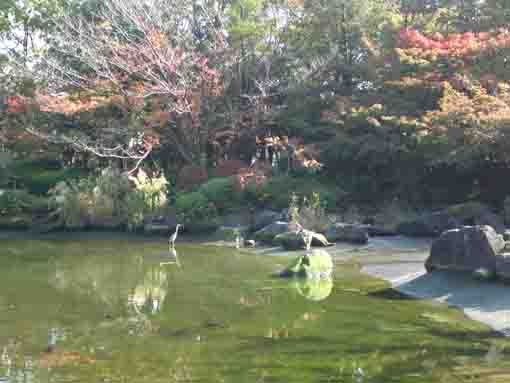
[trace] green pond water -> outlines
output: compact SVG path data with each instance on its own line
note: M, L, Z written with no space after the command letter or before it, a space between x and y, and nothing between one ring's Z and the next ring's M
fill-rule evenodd
M504 338L495 336L487 327L465 318L460 311L432 303L406 299L390 290L385 283L362 275L354 263L337 261L333 281L309 282L271 278L271 274L282 269L290 258L262 256L217 247L179 244L177 260L162 243L119 240L71 241L1 240L0 245L0 382L151 382L479 382L510 382L510 343Z

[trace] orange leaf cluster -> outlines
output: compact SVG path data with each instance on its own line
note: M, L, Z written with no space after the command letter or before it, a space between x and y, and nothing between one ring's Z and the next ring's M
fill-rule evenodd
M440 58L457 58L469 63L477 56L483 53L493 53L501 49L506 49L510 48L510 33L507 29L502 29L492 32L476 33L468 32L461 34L451 34L445 37L438 33L428 36L414 29L406 28L400 31L398 38L398 46L412 56L429 60L434 60Z
M243 168L245 169L240 169L239 174L236 175L234 179L234 190L237 192L243 192L250 185L254 185L258 189L264 186L269 181L269 176L263 171L257 169L251 168Z

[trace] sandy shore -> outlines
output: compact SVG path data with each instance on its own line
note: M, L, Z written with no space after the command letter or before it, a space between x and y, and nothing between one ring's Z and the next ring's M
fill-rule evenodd
M396 239L385 240L385 252L391 248L393 255L367 254L360 256L360 261L363 266L362 270L369 275L387 280L396 290L413 297L423 299L429 299L462 309L467 316L488 325L497 331L510 336L510 286L495 282L481 282L474 279L468 274L443 271L438 271L428 274L424 268L424 262L428 255L431 242L418 241L413 248L411 239ZM377 247L377 238L372 246Z
M374 277L386 280L398 291L415 298L422 299L429 299L462 309L468 317L486 324L495 330L504 334L510 336L510 286L495 282L491 283L476 281L468 274L439 271L427 275L423 265L430 251L431 240L421 240L398 237L390 238L372 238L367 246L356 246L345 244L340 244L327 249L336 261L350 260L354 259L362 265L362 271ZM271 255L291 255L297 253L283 251L278 248L257 248L255 253Z

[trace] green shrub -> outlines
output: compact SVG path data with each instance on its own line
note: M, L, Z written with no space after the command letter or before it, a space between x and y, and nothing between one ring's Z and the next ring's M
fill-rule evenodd
M127 219L127 229L130 231L134 231L139 228L143 225L145 216L146 208L146 199L143 193L135 190L127 195L125 203Z
M234 181L233 177L218 177L210 180L199 188L199 192L203 194L207 198L208 202L213 203L218 210L223 211L240 203L240 194L234 190Z
M65 226L72 229L81 228L89 225L115 227L127 223L128 211L126 204L127 197L131 192L131 187L128 179L117 170L107 168L102 170L101 174L96 177L88 177L59 183L50 191L55 208L60 210L61 216Z
M198 192L182 193L178 193L176 201L176 209L179 222L189 227L193 226L208 225L208 223L216 220L217 216L217 211L213 204L209 202L206 196L202 193L197 191Z
M45 194L59 182L75 179L85 176L87 171L75 168L62 169L64 168L56 169L54 162L42 161L16 161L7 169L11 175L15 173L17 182L25 188L31 193L38 194Z
M84 228L88 224L92 214L93 202L93 192L94 184L91 178L76 180L72 180L66 183L62 182L57 185L51 192L53 200L54 206L59 208L62 221L65 227L72 229Z
M318 177L307 176L307 177L281 176L271 178L267 184L259 188L248 186L245 192L245 198L256 204L278 209L286 209L289 205L289 200L294 192L300 201L305 197L310 200L314 193L319 193L323 206L327 209L332 210L336 208L338 200L338 196L342 193L337 187L328 185L320 181Z
M48 211L48 200L45 198L30 194L25 190L6 190L1 192L0 197L0 215L17 214L24 212L26 213L43 212Z

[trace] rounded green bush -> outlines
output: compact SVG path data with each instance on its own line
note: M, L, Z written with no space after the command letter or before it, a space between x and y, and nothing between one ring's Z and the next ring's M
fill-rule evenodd
M205 196L209 202L213 203L221 211L235 206L240 200L240 196L234 189L234 181L233 177L218 177L210 180L199 188L199 192Z

